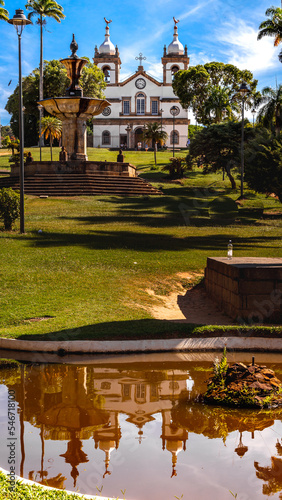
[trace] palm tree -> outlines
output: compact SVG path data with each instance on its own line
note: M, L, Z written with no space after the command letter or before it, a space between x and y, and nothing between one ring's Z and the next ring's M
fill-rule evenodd
M148 141L146 140L150 140L152 141L152 145L154 148L154 157L155 165L157 164L156 155L156 147L158 143L162 143L163 142L168 138L168 134L163 130L162 129L162 125L157 122L152 122L154 123L149 123L145 124L143 131L143 140Z
M279 136L281 128L282 122L282 84L280 84L275 90L270 87L263 88L262 93L262 97L263 95L261 102L265 104L260 108L258 114L258 121L263 123L266 127L272 129L274 124L276 136Z
M0 6L3 6L1 7L0 8L0 20L8 21L9 19L9 15L8 11L4 8L3 9L4 3L4 1L2 0L0 0Z
M47 117L42 118L42 126L41 135L45 134L44 135L47 140L49 136L50 138L50 142L51 160L52 162L52 150L53 138L59 139L61 137L62 133L62 122L58 119L54 117L50 116L45 116Z
M274 46L278 46L282 40L282 8L269 7L271 8L267 9L265 15L270 17L261 23L259 27L258 40L259 40L265 36L269 36L274 37ZM278 57L281 63L282 61L282 51L280 51Z
M231 92L229 88L222 87L218 86L211 86L208 98L204 104L204 113L206 117L207 124L217 123L217 124L221 122L225 119L234 119L235 116L234 111L239 111L238 103L232 99Z
M62 6L53 0L29 0L25 7L29 11L28 19L32 19L33 15L38 17L37 22L40 26L40 72L39 95L39 100L43 100L43 28L46 24L45 17L49 17L54 19L60 23L65 17ZM41 128L41 122L43 114L43 108L40 108L40 130ZM42 136L41 129L39 132L40 136Z

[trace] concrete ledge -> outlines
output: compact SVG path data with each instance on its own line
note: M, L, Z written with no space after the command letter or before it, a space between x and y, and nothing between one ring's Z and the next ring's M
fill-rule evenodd
M78 499L79 498L85 499L100 500L117 500L109 497L103 497L95 495L96 496L90 495L77 493L72 491L58 489L46 486L27 479L23 478L19 476L15 475L16 480L19 481L24 484L41 488L44 490L47 490L55 492L57 491L66 493L70 495L76 495ZM10 473L1 467L0 466L0 471L7 476Z
M282 350L282 338L277 338L224 336L226 337L193 338L175 339L142 340L128 341L65 341L30 341L0 338L0 349L19 351L40 352L77 353L119 353L142 352L162 352L185 351L200 351L221 350L225 347L232 350L242 350L271 351L273 352Z

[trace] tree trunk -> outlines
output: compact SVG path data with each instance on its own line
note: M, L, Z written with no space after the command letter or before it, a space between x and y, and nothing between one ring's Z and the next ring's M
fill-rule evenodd
M236 184L235 180L230 171L231 170L226 167L225 166L225 170L228 177L231 183L231 185L232 189L236 189Z
M41 14L40 19L40 71L39 92L39 100L43 100L43 19ZM43 117L43 107L39 107L39 142L40 146L44 146L44 138L42 134L41 136L41 121Z
M51 162L52 160L52 145L53 139L51 134L50 136L50 144L51 158Z
M156 155L157 149L157 144L155 141L154 150L154 155L155 167L157 164L157 159Z

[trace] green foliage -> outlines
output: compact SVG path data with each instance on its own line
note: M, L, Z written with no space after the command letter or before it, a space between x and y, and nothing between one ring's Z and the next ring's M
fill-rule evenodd
M11 125L3 125L1 128L1 134L2 138L6 138L4 137L9 136L11 138L12 135L13 137L13 132L10 126Z
M161 144L167 140L168 134L163 130L162 129L161 124L157 122L152 122L154 123L149 123L145 124L143 131L143 140L146 141L152 141L152 147L154 147L154 153L155 165L157 164L156 151L156 144L160 143Z
M241 123L231 122L229 122L211 126L203 129L191 140L190 151L191 158L200 159L201 164L204 168L204 173L213 172L220 170L225 172L230 180L232 189L236 189L236 183L231 171L234 168L238 168L240 165L241 128ZM245 141L247 142L254 133L253 129L245 126Z
M169 170L169 174L171 178L182 178L184 173L185 168L187 165L186 161L186 157L172 157L168 160L170 160L170 164L164 166L162 170Z
M198 123L205 125L209 125L213 123L218 123L225 118L231 119L236 117L240 110L240 106L242 98L239 92L240 86L243 80L249 85L251 92L246 101L247 107L253 107L255 101L259 100L260 94L256 91L257 81L253 79L253 74L247 70L240 70L236 66L219 62L211 62L204 65L199 65L191 67L187 70L178 71L175 75L173 83L173 89L175 94L179 97L181 104L184 108L192 108Z
M83 95L86 97L105 98L103 91L106 87L106 83L104 79L104 75L102 71L93 63L90 62L83 68L81 77L80 84L83 90Z
M224 385L225 381L225 379L228 367L226 352L226 348L225 347L220 362L216 357L213 364L213 383L220 386Z
M62 490L48 490L34 484L35 485L24 484L21 480L16 481L15 491L10 491L10 483L7 476L0 471L0 500L67 500L83 500L83 497L79 496L74 493L72 494Z
M275 90L270 87L265 87L262 91L262 97L261 102L263 105L260 109L258 115L258 122L272 131L275 132L277 137L279 136L281 130L282 120L282 85L279 85Z
M14 222L19 216L20 212L20 198L18 194L14 190L10 188L2 188L0 191L0 219L4 222L4 226L5 230L11 230Z
M19 151L19 146L20 142L18 138L17 140L15 137L7 135L3 140L2 143L5 148L13 150L12 151L13 156L15 151Z
M189 139L191 139L199 132L203 129L203 126L199 125L189 125Z
M16 164L14 165L19 165L20 159L20 153L16 153L12 155L9 159L9 163ZM24 160L25 160L28 154L26 151L24 154Z
M274 37L274 46L278 46L281 42L282 38L282 8L278 7L271 7L266 10L265 15L270 18L262 22L259 27L258 40L259 40L266 36ZM282 61L282 51L280 51L278 57L281 63Z
M227 196L219 196L212 201L209 206L209 214L210 218L216 222L226 224L232 224L238 215L238 207L234 200Z
M50 138L50 142L51 162L52 160L52 148L53 140L54 138L58 139L61 137L62 133L62 121L57 118L53 116L47 116L42 118L41 125L41 135L45 134L44 135L46 139Z
M33 16L38 16L38 23L41 27L45 24L43 18L48 17L55 19L59 24L65 17L62 6L58 4L55 0L28 0L28 2L24 7L29 11L28 18L32 20Z
M0 6L3 6L1 7L0 8L0 20L8 21L9 19L9 12L4 8L3 7L5 4L3 0L0 0Z
M271 134L264 130L258 130L254 139L247 146L245 154L245 179L251 189L253 189L258 192L269 194L273 193L278 197L280 202L282 203L282 147L281 136L278 138L274 138Z

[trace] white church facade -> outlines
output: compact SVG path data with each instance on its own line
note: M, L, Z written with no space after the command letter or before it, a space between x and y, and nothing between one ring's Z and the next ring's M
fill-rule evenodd
M188 140L188 119L187 110L183 109L178 98L174 93L172 87L173 75L179 70L188 69L189 59L187 53L187 46L184 48L178 37L177 21L175 20L173 40L167 48L165 45L162 59L163 73L163 80L159 81L145 71L142 62L146 59L141 53L136 58L140 62L137 70L133 75L120 82L120 73L121 61L118 48L113 45L110 39L109 28L110 21L106 20L106 30L105 39L99 48L95 47L94 63L103 71L107 85L104 95L111 105L104 109L103 113L93 119L93 147L118 148L123 146L130 149L144 148L146 145L142 139L142 131L145 124L157 122L161 125L162 130L166 131L168 135L166 146L172 148L185 148Z

